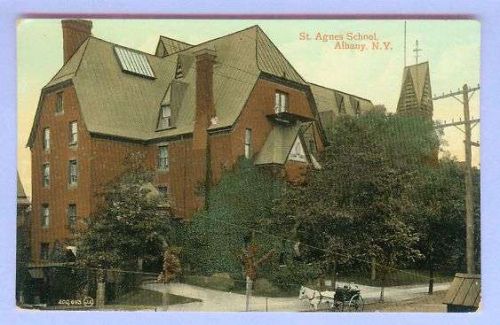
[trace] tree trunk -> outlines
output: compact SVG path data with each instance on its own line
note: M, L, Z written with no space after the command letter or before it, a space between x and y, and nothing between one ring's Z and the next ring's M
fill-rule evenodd
M371 280L374 281L376 280L376 261L375 257L372 257L371 266Z
M334 260L333 265L333 273L332 286L333 290L336 290L337 274L337 262L338 261Z
M162 294L162 305L164 310L168 310L169 302L169 288L167 283L164 283L164 290Z
M324 273L321 273L319 277L319 285L320 291L325 291L325 277Z
M246 278L246 310L248 313L250 306L250 299L252 292L253 281L248 275Z
M105 282L98 281L100 282L97 283L96 298L96 308L103 308L105 303Z
M429 253L429 287L428 292L429 294L433 294L434 276L434 269L433 264L432 257Z
M103 308L105 303L105 285L106 287L105 278L105 271L101 270L99 270L97 276L97 281L96 300L95 302L96 308Z
M386 275L384 270L381 276L381 289L379 302L384 302L384 297L385 283L385 279Z
M142 258L138 258L137 263L137 269L138 271L142 271L143 269L143 260Z

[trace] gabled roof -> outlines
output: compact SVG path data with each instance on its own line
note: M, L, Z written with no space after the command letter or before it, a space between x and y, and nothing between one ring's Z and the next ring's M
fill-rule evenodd
M192 45L162 36L159 42L169 55L162 57L133 50L145 57L153 72L154 78L145 78L122 71L119 60L114 50L118 45L90 36L65 65L57 73L42 90L40 101L28 144L32 144L44 95L65 82L71 82L77 94L84 124L90 133L146 141L192 133L194 125L196 97L196 78L195 52L207 48L213 49L216 53L216 61L213 78L214 104L218 120L217 125L211 125L209 129L230 128L236 121L260 75L264 73L305 86L309 86L266 35L257 25L246 29L196 45ZM167 91L174 80L180 80L184 83L182 96L177 96L174 128L157 131L158 111ZM175 79L175 73L179 63L182 67L182 78ZM318 103L317 95L313 97ZM323 103L319 108L326 107Z
M23 204L30 204L30 202L26 194L23 186L20 180L19 175L17 172L17 203L18 205Z
M409 74L413 83L413 87L417 98L418 104L421 101L428 72L429 72L429 67L428 62L423 62L421 63L405 67L403 74L403 82L402 87L404 87L404 83L407 79L408 74Z
M359 104L360 113L364 113L373 110L374 106L370 100L351 94L334 89L329 88L312 83L309 83L311 91L315 101L323 127L329 129L332 125L334 120L339 114L339 101L343 99L345 111L346 114L351 115L355 115L356 113L353 104L356 100Z
M193 46L193 45L177 40L164 36L160 36L160 37L156 50L155 55L158 56L163 57L169 55L171 55L177 52L184 50Z
M303 126L300 122L292 126L287 126L275 125L268 136L263 146L257 155L255 162L256 165L273 164L283 164L286 162L290 152Z

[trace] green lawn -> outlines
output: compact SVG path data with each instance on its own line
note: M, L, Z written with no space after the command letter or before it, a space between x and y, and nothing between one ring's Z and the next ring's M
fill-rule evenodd
M428 272L417 270L405 270L403 271L397 271L387 274L385 284L387 286L400 286L404 285L427 284L429 281ZM355 273L353 274L339 275L336 281L345 282L351 282L363 285L374 286L380 286L381 282L379 278L371 281L370 273ZM452 281L454 276L453 274L447 274L436 272L434 276L434 283L448 282Z
M153 307L162 306L162 293L155 291L144 289L137 289L130 292L119 297L114 301L109 304L115 306L138 306ZM170 305L176 304L180 304L198 301L198 300L186 297L170 294L168 294L168 301ZM107 304L106 307L110 307Z

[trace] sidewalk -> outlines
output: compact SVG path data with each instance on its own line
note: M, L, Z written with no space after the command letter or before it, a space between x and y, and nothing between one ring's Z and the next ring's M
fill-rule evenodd
M197 302L167 306L164 310L173 311L214 311L238 312L245 311L246 296L242 294L221 291L180 283L172 283L168 285L168 292L172 294L184 296L201 300L201 302ZM309 309L308 302L303 300L298 300L298 292L296 297L251 297L250 306L250 310L259 312L272 311L306 311ZM427 285L416 285L385 288L385 302L393 302L402 301L415 298L426 294L428 289ZM380 294L380 288L360 285L358 285L365 303L372 303L378 301ZM167 286L157 283L147 283L142 285L142 288L162 292L167 291ZM434 284L434 291L448 290L450 283ZM345 283L338 283L339 287Z

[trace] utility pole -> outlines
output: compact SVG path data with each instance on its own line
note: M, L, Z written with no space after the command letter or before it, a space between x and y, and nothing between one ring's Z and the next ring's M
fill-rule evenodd
M473 127L472 123L478 123L470 120L469 101L475 91L480 89L479 85L470 89L466 83L460 91L460 89L456 92L450 92L449 94L433 97L434 100L450 97L453 97L463 104L464 116L464 121L459 123L464 125L465 142L464 140L465 148L465 203L466 245L466 256L467 274L475 274L475 260L474 256L475 248L474 237L475 232L474 221L474 207L473 194L472 171L472 154L471 149L472 145L478 146L478 144L471 141L471 131ZM457 95L462 95L462 100L458 99ZM468 93L472 93L470 97Z

